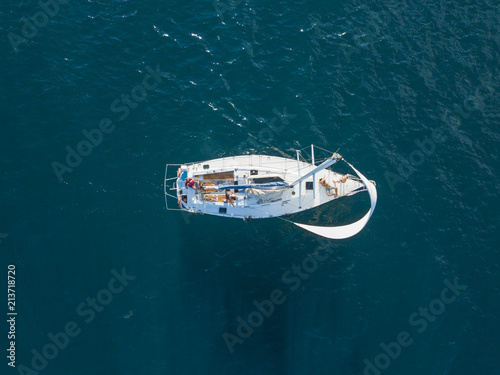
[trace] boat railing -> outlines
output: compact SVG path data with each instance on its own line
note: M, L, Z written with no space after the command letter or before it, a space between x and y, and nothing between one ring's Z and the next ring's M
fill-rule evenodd
M177 174L177 169L176 172L176 176L174 177L168 177L169 166L179 167L183 164L166 164L164 182L164 190L166 209L169 210L174 210L185 211L185 209L181 208L173 208L168 206L168 197L178 200L178 199L177 195L173 195L168 192L174 190L178 191L177 190L176 186ZM171 182L169 181L173 181L172 187L170 187L168 182Z

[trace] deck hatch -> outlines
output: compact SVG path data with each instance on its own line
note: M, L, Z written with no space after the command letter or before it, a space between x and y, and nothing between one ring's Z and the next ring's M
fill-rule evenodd
M211 173L203 175L203 180L234 180L234 172L232 171L228 172L223 172Z
M283 182L284 180L280 177L275 176L273 177L266 177L254 178L252 179L253 183L259 184L263 183L276 182Z

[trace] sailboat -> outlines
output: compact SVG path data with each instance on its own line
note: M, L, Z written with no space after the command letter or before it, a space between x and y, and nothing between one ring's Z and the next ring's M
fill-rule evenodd
M179 164L166 164L164 187L166 210L177 210L246 220L272 218L282 218L308 231L329 239L344 239L354 236L365 227L373 213L377 200L377 192L374 181L370 181L339 154L336 151L316 165L315 150L318 146L311 145L311 161L305 160L302 156L302 150L296 150L296 158L262 155L239 155L198 162ZM286 218L290 215L314 208L340 198L351 196L361 192L368 192L370 199L370 209L362 218L352 224L337 226L314 226L294 222ZM354 171L355 175L335 172L331 168L338 162L344 162ZM168 198L177 200L177 207L168 206ZM168 174L176 170L176 175L172 177Z

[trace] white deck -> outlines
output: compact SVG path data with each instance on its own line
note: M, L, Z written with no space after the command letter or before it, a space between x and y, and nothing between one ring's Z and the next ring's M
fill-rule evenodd
M182 202L182 208L189 211L236 218L264 218L275 217L300 212L321 205L351 193L356 190L364 188L364 184L355 176L350 176L346 183L334 183L333 181L341 179L342 175L325 168L317 174L306 179L295 186L286 190L278 200L272 202L258 203L257 199L249 197L243 189L235 193L238 198L234 203L234 208L230 203L207 201L206 194L215 195L220 194L225 195L224 191L213 193L205 193L186 187L184 181L179 178L176 180L166 181L166 193L169 188L174 188L178 198L187 194L187 203ZM286 182L290 184L314 169L316 166L297 160L265 155L243 155L210 160L198 163L185 164L188 168L188 177L197 177L200 181L204 181L204 175L225 172L234 172L234 179L213 181L218 185L233 185L235 181L239 185L249 184L249 178L274 177L280 177ZM338 196L327 196L327 191L318 181L320 177L325 177L328 184L333 188L337 188ZM306 189L306 183L312 183L312 189ZM251 171L257 171L257 175L251 175ZM235 184L235 189L239 188Z

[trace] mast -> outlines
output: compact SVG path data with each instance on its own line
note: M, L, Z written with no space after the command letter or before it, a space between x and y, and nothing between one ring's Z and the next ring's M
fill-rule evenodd
M299 176L300 177L300 150L297 150L297 162L298 174ZM299 181L299 205L298 203L299 210L301 207L301 186L302 186ZM295 185L291 185L292 188ZM299 180L301 179L299 178Z
M313 167L315 164L314 145L312 144L311 144L311 148L312 162ZM315 198L315 174L313 174L313 201Z
M327 160L311 171L298 179L291 184L290 183L290 187L292 187L304 180L312 175L314 175L324 169L334 164L339 160L341 159L341 156L336 153L332 155L332 157L327 159Z

